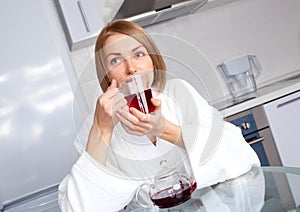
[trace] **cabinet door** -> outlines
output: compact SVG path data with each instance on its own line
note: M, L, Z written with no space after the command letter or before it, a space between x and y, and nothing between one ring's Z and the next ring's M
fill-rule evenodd
M289 95L271 102L264 105L265 112L269 123L270 128L274 137L275 142L283 165L284 166L300 167L300 140L299 135L300 127L299 129L300 111L300 91Z
M269 122L269 125L272 131L274 138L283 166L300 167L300 137L299 139L300 131L299 123L300 117L300 91L289 95L279 99L271 102L264 105L265 112ZM288 175L287 177L296 205L300 205L300 196L298 191L300 186L298 181L294 175Z
M70 49L71 51L76 50L87 46L94 45L95 42L100 31L104 26L104 23L99 10L98 5L96 0L57 0L57 6L59 14L60 14L66 36Z

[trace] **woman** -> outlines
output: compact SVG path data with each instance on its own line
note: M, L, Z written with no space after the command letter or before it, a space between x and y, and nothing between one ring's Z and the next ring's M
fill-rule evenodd
M62 211L114 211L121 210L129 204L139 186L144 182L148 182L158 171L158 163L162 161L169 161L168 166L174 166L176 160L181 157L181 153L188 152L191 168L199 188L236 177L248 171L253 166L259 166L259 161L255 153L244 140L239 129L233 125L223 121L219 113L204 100L191 85L185 81L178 79L166 80L166 67L157 47L148 34L136 24L122 20L117 20L107 25L101 32L97 40L95 48L95 57L98 80L104 93L98 98L92 123L87 140L86 148L68 176L61 183L59 189L59 200ZM133 108L129 108L125 99L118 89L120 82L132 75L146 71L152 75L153 79L152 87L154 92L151 101L155 108L155 113L145 114Z

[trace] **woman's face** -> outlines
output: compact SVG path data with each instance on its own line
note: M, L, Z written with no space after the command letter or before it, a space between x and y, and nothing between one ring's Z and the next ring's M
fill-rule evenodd
M104 50L106 66L110 80L115 79L118 84L129 76L142 71L151 71L152 74L154 67L152 60L144 46L132 37L122 34L117 34L109 36L105 43Z

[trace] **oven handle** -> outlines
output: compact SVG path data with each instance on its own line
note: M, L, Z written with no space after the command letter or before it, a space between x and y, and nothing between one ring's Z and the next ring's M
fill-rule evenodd
M264 137L260 137L256 139L247 143L250 145L260 142L264 140Z

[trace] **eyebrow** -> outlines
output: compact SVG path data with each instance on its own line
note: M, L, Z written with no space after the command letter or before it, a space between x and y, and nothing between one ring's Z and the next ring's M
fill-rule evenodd
M121 54L122 53L117 53L111 52L113 53L109 53L106 57L107 58L112 55L116 56L120 56ZM131 50L131 52L133 52L139 49L139 48L143 48L147 49L142 45L140 45L136 47Z

